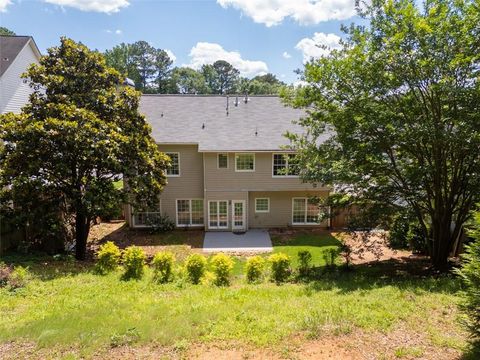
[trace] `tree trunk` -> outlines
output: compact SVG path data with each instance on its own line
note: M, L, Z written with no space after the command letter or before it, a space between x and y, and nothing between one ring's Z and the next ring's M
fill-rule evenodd
M87 243L88 229L87 216L81 211L76 211L75 225L76 233L75 231L76 243L76 260L85 260L86 256L86 247Z
M448 223L439 223L433 224L434 228L432 229L433 237L433 250L431 254L432 262L433 267L440 272L444 272L448 270L448 257L451 251L454 241L452 232L450 224Z

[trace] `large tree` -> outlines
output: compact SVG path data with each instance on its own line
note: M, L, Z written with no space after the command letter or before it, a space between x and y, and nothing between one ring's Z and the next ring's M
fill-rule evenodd
M204 94L208 93L208 90L205 79L201 72L195 70L191 68L185 67L177 67L172 72L170 81L171 83L170 91L173 93L186 94Z
M5 27L0 27L0 35L5 36L15 36L16 34L16 33Z
M15 206L23 207L26 192L34 193L39 200L56 197L66 204L62 211L73 214L75 221L76 255L77 259L85 259L86 243L92 219L114 200L124 200L133 204L149 204L155 201L165 182L164 170L168 162L167 157L159 151L151 135L151 129L143 117L138 113L139 93L122 85L124 78L115 70L108 67L102 54L91 51L83 45L63 37L59 46L50 48L38 65L32 65L25 75L34 90L29 102L19 115L7 114L0 119L0 140L5 144L0 150L0 187L6 196L2 199L13 200ZM123 178L128 184L128 191L115 189L114 182Z
M156 49L155 52L154 64L156 71L155 75L156 93L168 93L169 89L171 72L171 66L173 62L166 51L162 49Z
M302 79L308 84L293 93L285 93L286 100L294 106L307 109L307 116L300 122L306 129L304 136L290 136L300 153L305 179L335 185L338 191L366 205L363 209L388 208L407 208L417 217L435 269L445 270L451 249L480 194L480 26L480 9L475 1L461 0L429 0L421 5L412 0L392 0L388 2L374 0L362 15L369 25L352 26L343 29L345 34L342 48L325 57L306 63Z

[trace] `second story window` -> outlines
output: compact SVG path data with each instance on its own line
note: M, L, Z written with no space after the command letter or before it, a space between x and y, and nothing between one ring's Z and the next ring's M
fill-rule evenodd
M180 156L178 152L166 152L166 155L170 157L171 161L170 167L167 168L166 172L167 176L180 176Z
M217 165L219 169L228 169L228 154L218 154L217 161Z
M255 154L253 153L242 153L238 154L235 154L235 171L244 172L251 172L255 171Z
M273 177L291 176L298 177L300 172L297 159L295 154L273 154Z

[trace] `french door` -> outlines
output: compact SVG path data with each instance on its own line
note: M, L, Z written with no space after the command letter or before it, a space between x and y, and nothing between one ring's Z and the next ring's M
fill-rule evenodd
M208 204L209 205L208 210L208 224L210 229L228 229L228 201L221 200L219 201L209 201Z
M243 200L233 200L232 203L232 229L233 231L238 230L242 230L243 232L246 228L246 223L245 225L246 220L245 211L245 201Z

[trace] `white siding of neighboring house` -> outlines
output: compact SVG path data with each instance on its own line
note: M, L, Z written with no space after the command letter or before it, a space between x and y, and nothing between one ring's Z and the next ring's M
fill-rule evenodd
M31 47L31 39L18 55L0 79L0 113L5 113L10 112L19 113L22 107L28 102L30 94L32 90L24 80L21 76L28 68L31 63L38 63L38 59Z

